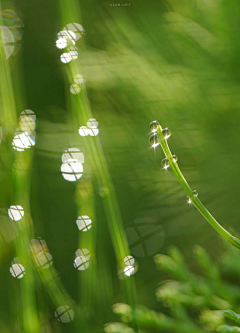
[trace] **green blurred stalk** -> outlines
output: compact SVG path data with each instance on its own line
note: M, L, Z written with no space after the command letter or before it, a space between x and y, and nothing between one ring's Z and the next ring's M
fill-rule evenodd
M168 145L167 139L166 141L162 132L162 128L160 124L158 124L157 129L157 133L160 138L160 144L165 155L168 160L170 165L178 180L189 197L192 203L215 230L233 245L238 248L240 248L240 240L232 235L219 224L216 220L205 207L202 203L197 196L194 196L193 191L187 182L180 170L178 164L174 160L173 156Z
M124 267L123 259L130 254L119 207L118 202L104 153L100 141L99 136L95 137L85 137L85 143L87 148L87 152L90 153L95 180L104 191L102 198L110 232L118 264L118 268L121 272ZM72 119L76 133L80 125L85 125L88 119L92 118L92 114L87 95L86 89L83 87L81 92L77 95L68 98L69 102L69 106L72 111ZM81 13L78 1L74 0L70 1L64 0L60 0L59 3L60 14L63 26L71 22L82 22L81 17ZM126 297L129 304L133 305L136 297L135 288L133 277L129 278L127 277L123 279L124 283ZM80 64L80 60L75 60L64 66L65 66L68 79L67 82L68 87L70 81L71 83L75 74L82 74L82 67ZM83 44L83 37L80 42ZM69 92L66 94L69 96Z
M4 157L4 165L8 174L9 197L11 206L21 204L25 212L25 217L17 223L19 230L19 235L14 242L16 256L21 258L26 271L25 276L19 281L21 293L21 300L22 304L16 304L20 309L23 330L27 333L39 333L40 325L38 318L38 312L36 307L35 292L35 285L32 267L28 250L29 241L32 233L32 222L30 216L29 198L30 196L30 181L29 179L32 161L32 152L14 152L11 143L18 123L16 105L22 105L21 101L16 101L12 81L10 63L6 58L2 41L0 39L0 70L1 74L0 87L0 97L1 119L4 131L4 139L1 147ZM24 161L28 165L27 170L24 175L13 169L13 165L17 166ZM18 98L21 98L21 91ZM1 10L1 2L0 4L0 12Z

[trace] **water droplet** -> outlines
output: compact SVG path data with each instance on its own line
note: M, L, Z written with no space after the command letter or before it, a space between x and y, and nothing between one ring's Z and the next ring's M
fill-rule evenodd
M38 237L36 238L31 240L29 246L30 246L30 250L33 256L35 256L40 253L43 252L48 252L48 247L46 241L40 237Z
M124 269L124 273L126 276L130 276L134 274L135 272L135 270L133 266L129 265L130 266L126 266Z
M65 52L66 53L64 53L60 56L60 60L64 63L69 63L72 59L72 58L70 54Z
M13 277L19 279L23 278L25 274L25 269L23 265L19 263L21 262L20 261L18 257L16 257L16 259L15 257L11 263L10 272Z
M166 128L162 130L162 134L163 134L165 140L167 140L171 135L171 133L168 128Z
M90 261L90 252L86 249L78 249L75 253L76 256L74 262L74 267L81 271L85 270L89 267Z
M76 41L82 37L82 34L83 36L85 32L83 26L81 24L77 23L71 23L67 24L64 28L65 32L67 29L68 33L74 34L74 38Z
M70 56L72 60L74 60L78 59L78 50L76 46L72 46L68 48L68 53Z
M57 48L62 49L66 47L67 45L67 40L65 38L59 37L61 38L57 39L56 44Z
M74 77L74 83L79 84L85 84L86 82L86 81L83 76L84 75L76 74Z
M74 83L74 85L73 83L70 87L70 91L71 93L76 95L77 93L78 95L81 90L80 86L79 85Z
M79 135L81 136L85 136L89 135L91 130L86 126L81 126L79 129Z
M11 219L15 221L17 221L21 220L24 215L24 210L22 206L18 205L14 206L10 206L10 208L8 210L8 214Z
M123 270L123 274L127 276L130 276L136 273L138 269L138 266L136 262L134 257L129 255L124 258L124 264L125 266Z
M161 163L162 166L164 170L167 170L170 166L169 160L166 158L164 158Z
M12 276L19 279L23 278L23 277L25 274L25 268L20 264L13 264L10 268L10 272Z
M73 162L77 162L84 163L84 154L77 148L67 148L62 155L62 162L64 163Z
M193 196L196 197L198 197L198 193L195 189L193 192Z
M35 262L37 266L38 267L42 269L46 269L50 268L53 264L53 258L51 254L49 252L41 251L35 257Z
M173 162L175 162L175 164L178 160L177 156L175 155L173 155L172 158L173 158Z
M77 256L74 261L74 267L77 268L77 269L82 271L87 269L89 267L89 263L88 259L84 256Z
M90 118L87 122L87 126L90 128L98 128L98 121L96 119L92 118Z
M36 126L36 116L34 112L34 111L28 109L23 111L22 111L20 115L19 126L19 127L22 132L26 132L30 133L34 131Z
M187 196L186 200L189 205L192 204L192 201L190 196Z
M89 230L92 226L92 220L88 217L90 216L84 215L83 216L79 216L76 222L77 225L79 230L82 230L84 232Z
M156 133L155 133L151 135L149 141L151 145L153 148L157 147L160 143L160 139L158 134Z
M149 126L150 127L150 131L153 133L157 132L157 127L159 123L155 120L151 122Z
M35 145L35 143L34 138L30 136L28 132L20 132L18 128L17 130L14 137L12 143L14 151L15 150L19 151L23 151L26 149L31 148L31 146Z
M63 305L59 307L58 307L55 312L54 315L57 320L63 323L68 323L72 321L73 321L74 317L74 313L73 309L72 309L67 305Z
M156 221L148 217L140 217L131 222L129 226L126 230L126 234L130 247L131 255L138 257L149 257L157 253L163 244L164 240L164 233L161 225ZM126 264L132 266L134 266L132 262ZM135 262L136 264L136 259Z
M75 159L71 160L71 159L61 165L61 169L62 175L65 180L73 182L82 177L83 171L83 165Z
M99 129L95 128L91 128L90 130L89 128L89 135L92 136L97 136L99 133Z
M124 264L127 266L131 265L132 267L135 263L135 260L133 256L126 256L124 259Z
M61 31L56 35L58 36L58 40L62 38L66 40L68 44L69 41L69 44L74 45L76 44L75 39L76 41L76 36L74 32L70 30L65 29Z

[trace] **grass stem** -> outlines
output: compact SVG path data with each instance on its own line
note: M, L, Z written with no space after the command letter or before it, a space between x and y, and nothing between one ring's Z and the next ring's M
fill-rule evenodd
M171 167L179 182L189 197L192 203L198 210L202 215L216 231L237 248L240 248L240 240L232 235L217 222L217 221L205 207L202 203L197 196L194 196L193 191L184 177L176 161L175 161L168 144L167 139L166 141L162 132L162 128L160 124L158 124L157 129L157 133L160 138L160 144L165 155L168 160Z

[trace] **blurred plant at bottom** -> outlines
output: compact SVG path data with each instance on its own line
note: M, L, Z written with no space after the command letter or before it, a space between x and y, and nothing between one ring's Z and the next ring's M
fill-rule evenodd
M205 250L199 246L194 247L194 262L196 266L193 273L186 264L180 251L174 247L170 248L168 255L159 254L155 256L154 260L158 269L167 276L167 280L160 283L156 291L156 299L161 303L164 313L151 310L144 306L137 306L133 308L126 304L118 303L113 305L113 312L120 317L121 322L115 322L109 323L104 326L105 333L133 333L137 330L132 328L132 323L136 324L138 328L138 333L160 332L185 333L220 332L220 333L235 332L240 332L240 327L232 326L227 326L229 318L240 324L240 315L231 310L233 309L240 313L240 286L238 282L240 277L239 260L238 250L225 243L226 249L225 253L217 260L213 261Z
M217 332L222 333L226 333L230 332L235 333L240 332L240 326L236 327L238 326L221 325L221 326L217 328ZM225 310L224 313L226 317L232 321L236 322L237 323L240 325L240 315L231 310Z

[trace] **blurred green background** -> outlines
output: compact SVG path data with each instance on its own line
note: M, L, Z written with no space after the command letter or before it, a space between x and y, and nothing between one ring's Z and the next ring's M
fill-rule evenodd
M240 74L239 67L240 5L238 0L170 0L150 1L132 0L128 3L111 1L79 0L85 34L78 43L79 55L86 81L86 87L93 115L99 122L99 135L116 192L119 206L132 252L140 267L134 277L137 293L137 303L160 311L163 306L155 300L156 287L164 275L156 269L153 258L156 253L165 253L171 244L180 248L190 266L195 267L192 249L197 243L205 248L215 260L222 256L223 248L220 238L195 209L186 205L186 196L171 170L164 173L161 169L162 152L159 147L155 151L149 148L149 123L155 119L173 132L169 144L173 153L177 155L180 168L193 189L197 190L203 203L223 226L238 233L240 177L239 179ZM83 138L75 135L77 129L68 124L69 111L66 94L70 94L64 71L67 65L60 62L61 51L55 45L57 34L63 27L61 22L58 1L2 1L2 9L13 9L24 24L24 31L19 52L9 58L14 91L21 91L24 102L19 102L16 96L16 108L18 116L24 109L32 109L36 114L36 145L33 149L30 202L35 236L45 238L54 260L54 266L65 288L73 300L78 303L80 299L78 277L79 273L73 266L74 254L78 246L79 233L75 222L78 214L75 199L76 184L64 180L60 171L62 153L66 148L75 147L83 150L88 163L88 152ZM96 304L94 311L96 315L96 332L101 332L103 324L113 319L111 307L114 303L124 301L119 283L113 246L97 186L94 184L96 215L96 239L96 260L103 263L104 269L97 271L97 290L105 285L105 276L101 276L103 270L111 283L103 288L108 291L103 306ZM14 254L13 244L2 241L0 248L1 280L1 319L3 327L14 327L13 332L21 332L13 322L12 304L18 301L18 281L9 275L9 267ZM48 307L49 332L77 332L76 328L54 323L54 308L43 290L36 284L40 307ZM6 209L9 205L11 188L3 162L0 171L0 206ZM133 230L139 229L145 236L135 245ZM73 5L71 0L66 5Z

